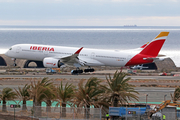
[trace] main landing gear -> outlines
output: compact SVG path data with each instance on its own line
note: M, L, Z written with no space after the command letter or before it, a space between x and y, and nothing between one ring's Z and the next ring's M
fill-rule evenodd
M78 68L76 70L72 70L71 73L72 75L76 75L84 73L83 72L83 70ZM95 70L94 69L89 67L90 68L84 69L84 71L85 73L90 72L94 72Z
M96 71L92 68L87 68L89 69L84 69L85 74L87 72L92 72Z
M77 75L83 73L83 70L82 70L78 68L76 70L72 70L71 73L73 75Z

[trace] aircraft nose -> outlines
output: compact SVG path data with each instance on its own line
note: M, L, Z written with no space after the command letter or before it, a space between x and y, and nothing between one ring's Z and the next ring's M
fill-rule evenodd
M5 55L8 56L8 54L9 50L5 52Z

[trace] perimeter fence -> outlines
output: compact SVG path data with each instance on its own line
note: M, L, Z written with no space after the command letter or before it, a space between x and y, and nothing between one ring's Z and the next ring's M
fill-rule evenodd
M22 106L23 107L21 104L20 108L11 108L10 105L7 105L5 111L2 110L3 106L0 106L0 116L3 115L8 115L22 117L28 117L33 119L48 120L82 120L86 119L91 120L101 120L102 116L102 109L100 108L92 108L74 107L45 107L35 106L33 107L27 106L27 110L22 110Z
M27 110L22 110L23 105L20 106L20 108L11 108L10 105L7 105L6 107L6 111L2 111L3 106L1 104L0 109L0 118L4 115L8 116L23 117L29 118L30 120L107 120L107 119L104 114L102 108L92 108L72 107L43 107L37 106L31 107L33 106L27 106ZM176 111L171 112L164 112L162 111L152 115L153 116L149 119L147 113L149 110L145 112L142 112L140 107L136 112L130 111L126 109L119 117L117 114L116 118L114 115L114 117L110 116L109 120L159 120L163 120L163 115L165 115L166 119L164 120L180 120L180 112ZM18 119L13 119L16 120L20 120Z

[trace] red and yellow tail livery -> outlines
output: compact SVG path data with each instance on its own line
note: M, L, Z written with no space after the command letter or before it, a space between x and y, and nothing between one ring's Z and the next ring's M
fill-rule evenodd
M127 62L126 66L136 65L141 64L149 63L153 62L154 58L155 60L156 58L157 57L159 52L163 45L169 33L170 32L161 32L158 36L154 38L151 42L144 47L140 53L136 55L131 59Z

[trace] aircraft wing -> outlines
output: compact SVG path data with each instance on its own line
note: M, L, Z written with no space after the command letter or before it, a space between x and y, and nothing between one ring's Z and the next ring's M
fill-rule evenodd
M66 62L73 61L76 59L78 59L78 56L81 51L83 48L82 46L80 49L76 51L73 55L64 57L61 58L62 62Z
M105 65L97 60L88 58L82 58L84 59L80 59L79 62L84 65L89 66L93 66L91 65L95 66L99 66L99 65L103 66Z
M77 67L81 67L82 64L80 64L78 56L79 56L79 54L83 48L82 46L80 49L76 51L73 55L67 56L63 56L59 58L59 57L55 57L60 59L61 63L62 62L65 64L69 65L73 65Z
M77 67L86 66L84 65L88 66L97 65L102 65L103 67L104 64L96 60L88 58L84 58L80 59L78 58L79 54L83 48L83 47L78 50L72 55L65 56L59 57L58 56L54 58L59 59L60 59L61 62L67 65L69 65Z

